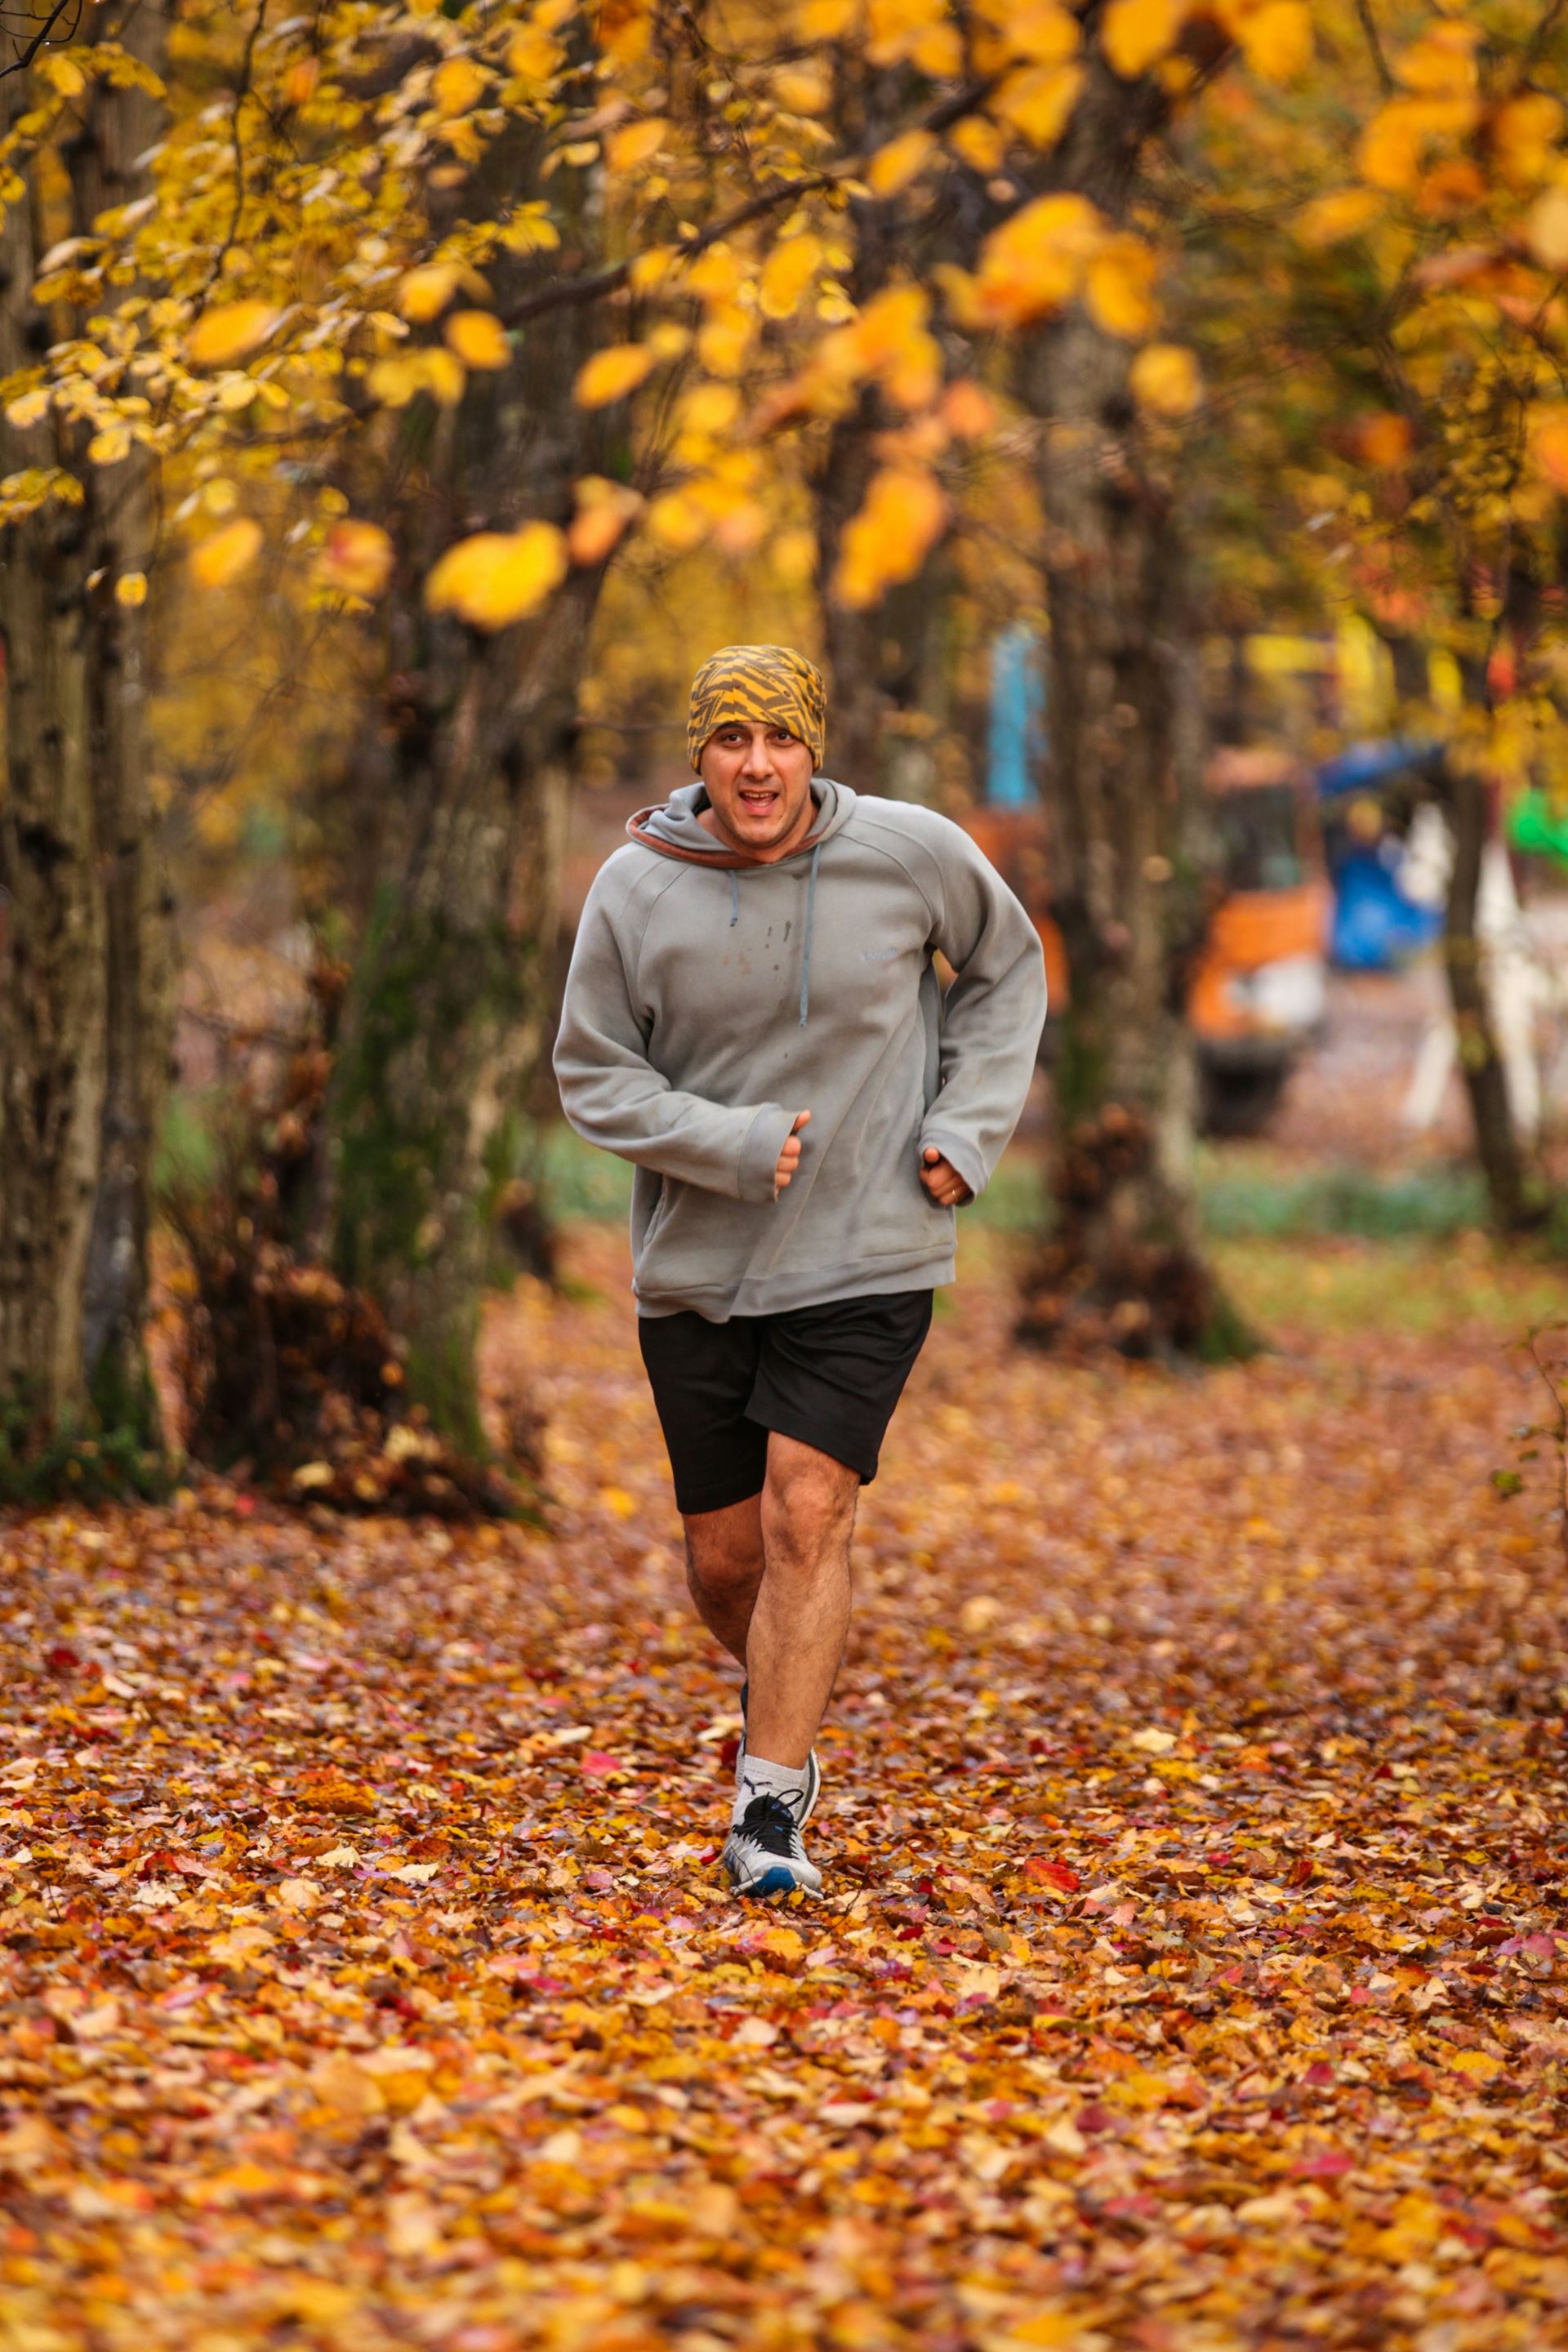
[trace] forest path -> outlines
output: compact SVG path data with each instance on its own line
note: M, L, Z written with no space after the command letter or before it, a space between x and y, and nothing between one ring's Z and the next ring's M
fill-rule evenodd
M1222 2352L1303 2343L1466 2352L1568 2345L1562 1869L1568 1582L1540 1474L1506 1506L1491 1484L1539 1404L1489 1326L1438 1300L1432 1328L1302 1328L1261 1363L1202 1378L1053 1367L1009 1351L1000 1244L977 1239L969 1279L942 1308L862 1515L857 1632L823 1746L822 1902L742 1909L717 1882L735 1692L686 1606L663 1460L634 1344L620 1234L587 1226L570 1236L568 1297L527 1285L492 1318L489 1377L543 1391L555 1532L307 1522L210 1490L165 1510L37 1519L6 1532L0 1781L0 2345L9 2352L666 2352L759 2345Z

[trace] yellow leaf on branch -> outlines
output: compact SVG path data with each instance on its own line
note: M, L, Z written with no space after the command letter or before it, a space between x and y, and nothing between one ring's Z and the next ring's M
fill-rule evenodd
M758 304L764 316L780 320L794 314L811 282L823 257L819 239L806 233L781 238L773 247L763 270L758 289Z
M1464 138L1476 125L1479 110L1476 100L1468 95L1448 98L1402 97L1390 100L1367 124L1358 146L1358 163L1363 178L1374 186L1394 191L1410 190L1417 178L1427 149L1442 140Z
M1555 274L1568 269L1568 186L1560 184L1548 189L1534 204L1525 222L1525 240L1533 257L1545 268Z
M703 366L713 375L731 378L738 374L744 365L753 340L754 321L752 315L736 304L712 312L698 333L698 352Z
M1535 411L1531 418L1530 450L1535 467L1559 492L1568 495L1568 408L1547 408Z
M460 400L467 381L464 370L454 352L441 346L422 348L377 362L370 370L365 383L374 400L390 408L403 407L421 393L429 393L442 406L454 406Z
M199 587L209 590L225 588L239 578L253 562L264 541L260 526L252 518L241 518L199 542L192 551L188 560L191 575Z
M1081 44L1081 30L1076 16L1058 0L982 0L973 14L1005 38L1005 54L1017 61L1058 66L1078 56Z
M382 528L367 521L344 519L332 525L317 562L317 576L323 586L370 601L382 593L391 574L394 559L393 542Z
M1331 191L1308 204L1297 218L1294 233L1299 242L1310 249L1321 249L1358 234L1383 213L1384 199L1376 190L1361 185Z
M281 315L274 305L257 299L225 305L204 313L192 328L187 341L187 352L192 364L203 367L226 367L267 341Z
M1379 470L1388 470L1402 465L1409 455L1413 443L1413 432L1408 419L1396 412L1388 411L1376 414L1365 419L1356 429L1355 441L1358 453L1365 463Z
M886 196L898 193L919 177L939 145L931 131L917 127L889 142L872 156L865 171L865 179L876 195Z
M998 171L1005 155L1005 139L997 125L983 116L970 116L960 121L947 134L949 146L976 171L988 176Z
M1243 18L1239 31L1240 44L1247 65L1264 79L1282 83L1295 79L1310 66L1314 48L1311 13L1301 0L1268 0L1268 4Z
M772 83L773 97L784 112L810 117L821 114L830 102L832 92L830 78L820 61L802 60L786 64L774 71Z
M1131 388L1140 405L1156 414L1171 416L1186 415L1195 407L1202 394L1201 377L1194 353L1184 346L1164 342L1146 344L1136 355L1130 373Z
M435 319L452 298L458 282L458 271L448 264L429 264L410 271L402 280L395 299L398 313L405 320L420 324Z
M941 417L948 431L959 439L979 440L993 431L997 422L996 404L988 392L973 379L963 378L952 383L944 394L941 409Z
M605 151L606 165L612 172L622 173L638 169L658 153L669 134L670 125L667 119L655 117L623 125L611 131L605 141Z
M1088 258L1105 234L1100 214L1087 199L1072 193L1037 198L992 233L982 247L978 273L960 289L957 277L950 273L946 283L968 300L972 323L1017 327L1061 307L1079 289Z
M1084 82L1083 69L1073 63L1051 68L1031 65L1007 77L992 100L994 110L1033 146L1044 151L1055 145L1066 127Z
M497 371L510 366L512 352L505 330L493 313L474 309L454 312L446 321L443 329L444 340L468 369L480 371Z
M564 535L552 524L533 520L513 533L481 532L453 546L437 563L426 581L425 601L431 611L452 611L477 628L497 631L528 616L545 600L564 575L569 557Z
M914 577L947 520L947 502L938 483L928 470L907 466L883 467L871 479L862 507L845 528L835 581L836 593L847 605L858 609L875 604L889 587Z
M135 572L122 574L115 584L115 596L117 603L126 609L138 609L146 604L148 593L148 583L144 572Z
M1129 339L1145 334L1154 326L1157 313L1151 295L1157 267L1154 253L1141 240L1126 234L1107 238L1088 258L1085 295L1091 313L1108 332Z
M947 0L868 0L866 33L867 55L873 64L889 67L906 61L929 77L939 79L960 72L963 66L963 46L956 27L949 19Z
M507 51L507 64L510 72L523 81L535 84L546 82L554 75L563 59L563 50L547 29L535 23L520 26L510 37Z
M432 82L432 92L437 110L444 116L452 117L467 113L476 105L489 85L489 76L473 58L460 56L446 59L436 70Z
M1109 0L1101 23L1101 37L1105 57L1115 73L1124 79L1135 79L1169 55L1175 46L1185 13L1184 0Z
M1394 71L1404 88L1422 95L1448 97L1475 89L1478 77L1475 52L1479 27L1458 17L1437 25L1402 52L1395 60Z
M579 480L575 487L577 511L566 533L568 551L573 564L589 568L606 560L644 503L640 496L626 486L600 476L587 476Z
M579 405L587 408L602 407L624 397L640 384L657 363L657 354L645 343L626 343L609 346L594 354L580 370L575 382L575 397Z
M1515 186L1528 186L1541 181L1552 166L1563 131L1563 109L1556 100L1543 92L1525 92L1497 109L1488 122L1488 140L1503 174Z
M26 429L41 421L49 411L52 394L48 388L40 386L20 395L7 405L5 411L5 421L16 430Z
M727 241L719 240L698 256L688 269L686 282L690 290L706 303L716 305L729 304L742 287L744 273L740 257Z

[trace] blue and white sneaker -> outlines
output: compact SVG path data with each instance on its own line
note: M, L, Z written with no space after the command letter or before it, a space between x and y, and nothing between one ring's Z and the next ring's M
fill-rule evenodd
M740 1822L732 1823L721 1857L733 1891L740 1895L770 1895L800 1890L813 1895L821 1892L821 1874L806 1857L795 1815L790 1805L775 1794L764 1794L752 1798Z
M820 1793L821 1773L814 1749L808 1757L807 1767L808 1780L804 1804L796 1816L798 1826L804 1829L816 1809ZM750 1683L743 1683L740 1696L742 1728L739 1742L734 1770L734 1780L737 1791L743 1787L746 1752L746 1721Z

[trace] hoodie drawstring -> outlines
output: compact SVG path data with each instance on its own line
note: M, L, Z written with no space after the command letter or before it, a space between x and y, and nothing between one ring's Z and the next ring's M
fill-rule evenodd
M819 863L825 843L819 840L814 848L809 867L802 953L799 1003L799 1025L805 1027L808 1022L811 966L815 917L815 903ZM731 908L729 928L734 928L738 924L740 905L737 870L731 867L729 872Z
M816 896L818 867L824 844L819 840L813 852L809 872L801 973L799 1025L804 1028L807 1024L809 1004L810 975Z

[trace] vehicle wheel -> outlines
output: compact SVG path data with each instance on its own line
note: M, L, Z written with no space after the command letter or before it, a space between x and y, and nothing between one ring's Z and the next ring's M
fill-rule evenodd
M1236 1138L1259 1134L1279 1105L1287 1071L1279 1067L1268 1070L1241 1073L1205 1069L1202 1075L1202 1125L1205 1135Z

